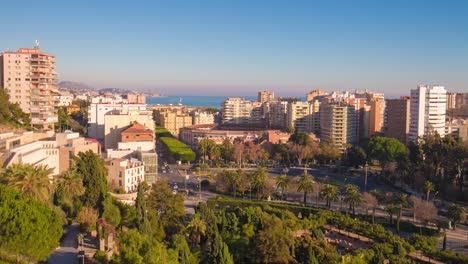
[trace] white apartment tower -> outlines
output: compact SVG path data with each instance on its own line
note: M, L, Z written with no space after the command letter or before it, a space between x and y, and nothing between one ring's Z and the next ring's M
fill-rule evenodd
M33 126L40 128L53 128L58 119L54 109L54 98L51 91L56 90L57 76L55 69L55 56L50 54L42 53L38 45L34 48L21 48L17 51L11 52L9 51L0 53L0 85L8 92L11 103L18 103L23 111L31 114L31 122Z
M248 101L242 98L228 98L222 102L222 124L236 125L253 126L261 126L265 124L264 120L262 104L261 102Z
M436 132L441 136L445 135L446 102L447 92L443 86L435 86L431 87L427 86L418 86L418 88L411 90L410 113L410 123L409 140L412 141L416 140L423 135L432 134Z

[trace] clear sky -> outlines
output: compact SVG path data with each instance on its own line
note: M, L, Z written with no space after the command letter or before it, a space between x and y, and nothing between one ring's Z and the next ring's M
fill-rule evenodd
M105 0L57 1L2 1L0 8L0 51L33 46L35 38L40 40L42 50L57 55L59 80L80 81L97 88L110 87L145 89L176 95L250 95L260 90L271 89L282 95L303 95L311 89L340 90L368 89L385 92L389 97L407 93L419 84L441 84L451 91L468 91L468 1L393 0L389 1L294 1L228 0L109 1Z

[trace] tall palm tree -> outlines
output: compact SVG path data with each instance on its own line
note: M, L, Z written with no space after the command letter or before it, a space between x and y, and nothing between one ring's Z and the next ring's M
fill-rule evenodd
M50 176L54 170L45 165L34 166L30 164L17 163L7 168L4 174L4 181L7 185L16 189L22 194L44 202L50 201L51 194L53 190L53 186L51 182Z
M187 226L187 230L191 239L193 247L194 246L199 246L201 241L201 237L205 235L207 229L207 225L200 215L197 212Z
M349 204L351 209L352 209L353 217L355 214L355 206L360 204L362 201L362 196L361 194L358 186L352 184L348 184L345 188L345 194L344 201Z
M226 171L225 174L226 172L227 179L229 183L231 186L232 192L234 193L234 197L236 197L237 191L237 187L240 183L242 174L236 171Z
M285 191L289 186L290 184L290 178L286 175L284 174L276 178L276 185L277 189L281 189L281 193L282 197L283 198Z
M407 205L408 203L408 199L407 195L403 194L398 194L396 197L394 202L398 209L397 220L397 224L396 229L399 234L400 228L400 221L403 207Z
M321 198L326 200L326 205L329 209L331 207L331 203L332 201L336 201L338 199L337 192L338 192L337 187L329 184L325 184L324 186L323 184L323 189L321 190L320 195Z
M435 190L435 187L433 183L429 181L425 181L423 188L424 192L425 190L426 196L426 200L429 201L429 197L431 192Z
M257 189L257 198L259 197L261 189L265 186L267 178L268 178L268 174L265 168L261 167L259 167L256 173L251 174L251 185L252 187Z
M304 172L304 173L301 177L298 183L298 191L302 191L304 194L303 201L304 199L304 206L307 206L307 195L308 193L313 191L314 186L314 182L312 179L311 175L310 175L306 172Z
M83 195L85 191L85 189L83 185L83 180L81 176L74 170L69 170L65 172L61 178L59 178L59 182L57 188L57 192L63 195L70 200L71 200L76 197Z

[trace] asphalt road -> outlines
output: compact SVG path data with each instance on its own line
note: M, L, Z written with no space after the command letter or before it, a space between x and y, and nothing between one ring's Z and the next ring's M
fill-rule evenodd
M50 257L47 263L52 264L65 264L78 263L77 257L78 255L77 235L79 234L79 225L75 223L75 224L65 227L64 232L64 236L60 245L53 253Z

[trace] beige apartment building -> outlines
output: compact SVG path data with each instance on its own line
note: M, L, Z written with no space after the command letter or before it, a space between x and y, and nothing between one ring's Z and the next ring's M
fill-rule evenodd
M56 90L57 76L55 69L55 56L53 55L41 52L39 45L34 48L21 48L15 52L7 51L0 54L0 85L8 92L11 103L18 103L23 111L31 114L31 123L34 127L41 128L53 128L58 119L54 107L55 100L53 96L52 91Z
M208 112L200 111L194 111L190 113L193 119L192 122L193 125L214 124L215 123L215 119L213 114Z
M383 131L384 125L384 119L385 103L384 99L378 98L373 98L369 100L370 109L369 114L369 129L368 136L371 137L376 135L380 135Z
M262 103L274 101L275 97L274 92L272 91L260 91L262 92L258 92L258 102L260 102Z
M269 102L268 105L268 112L267 116L269 128L280 129L286 129L287 127L286 123L288 107L288 102L284 101L275 101L273 102Z
M410 97L406 96L399 99L386 99L386 110L387 122L385 134L388 137L392 137L397 139L401 142L405 144L408 142L408 138L410 125Z
M188 113L181 110L155 110L157 111L156 115L158 120L157 122L160 126L165 128L173 135L177 137L179 134L180 127L181 128L193 125L193 118Z
M261 102L248 101L243 98L229 98L222 102L222 115L223 113L222 122L224 124L231 125L248 126L252 126L252 127L265 125L265 120L263 114L263 110Z
M355 107L341 102L334 102L336 103L324 104L320 107L321 133L321 141L333 140L335 144L340 150L344 151L348 144L355 144L357 140L356 130L355 125L356 127L355 117L356 119L355 111Z
M310 123L311 125L311 105L307 102L296 101L297 102L288 103L287 114L286 125L287 129L292 127L301 132L307 133L311 132Z

